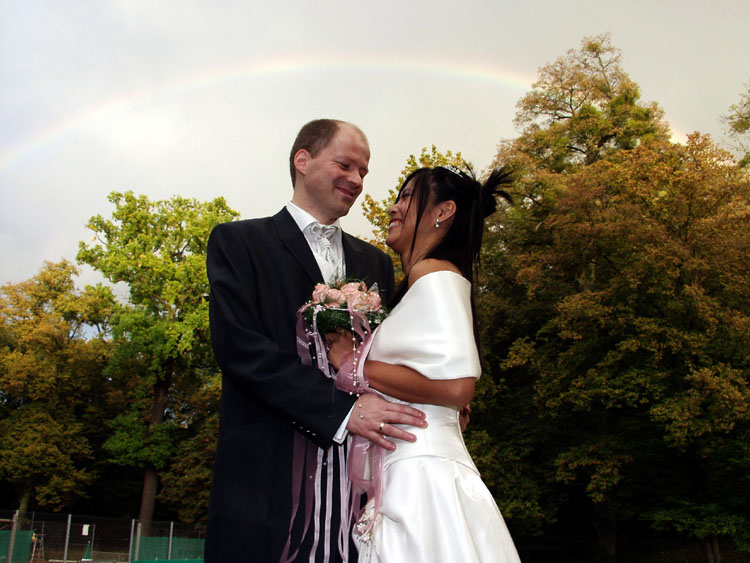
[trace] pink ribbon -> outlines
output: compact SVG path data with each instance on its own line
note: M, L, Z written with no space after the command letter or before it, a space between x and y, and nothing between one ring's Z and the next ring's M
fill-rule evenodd
M287 541L280 559L282 563L294 562L308 531L312 519L314 526L313 547L317 546L322 537L325 542L324 563L329 561L328 539L330 535L333 475L331 464L323 472L321 450L297 431L295 435L292 472L292 510ZM328 378L334 378L337 389L356 394L371 392L364 374L364 362L358 359L366 357L371 345L373 335L366 315L349 307L352 330L362 342L358 351L348 355L338 372L334 373L328 361L324 336L317 331L317 315L326 308L320 304L306 304L297 311L296 344L299 357L304 365L316 365ZM341 478L339 483L340 499L340 526L338 532L338 546L344 562L348 561L349 537L353 518L359 519L362 513L361 498L363 494L374 501L376 514L379 507L382 488L382 477L385 454L383 449L360 436L350 436L347 441L348 447L346 469L351 485ZM304 504L304 527L298 546L292 551L291 539L293 526L300 504ZM321 480L324 472L327 480L325 504L327 508L324 529L320 529L319 516L322 491ZM303 313L309 307L314 307L312 330L308 330ZM340 447L340 461L347 448L342 445L334 445L328 449ZM374 517L363 530L356 532L363 533L368 532L374 522ZM313 518L313 508L316 514Z
M365 508L361 506L361 495L366 495L368 499L373 501L374 514L378 513L381 497L383 468L385 457L385 450L381 447L358 435L354 435L351 440L347 460L347 473L352 485L352 513L355 519L359 520ZM364 371L364 361L358 361L367 357L374 338L375 332L369 333L369 324L364 317L364 324L360 328L367 328L359 354L351 354L347 355L336 376L336 387L349 392L363 393L374 392L369 386ZM356 532L362 536L371 529L375 521L374 517L362 527L358 527Z

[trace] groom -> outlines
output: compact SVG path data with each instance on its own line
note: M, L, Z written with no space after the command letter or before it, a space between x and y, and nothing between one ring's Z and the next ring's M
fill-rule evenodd
M335 389L333 382L313 367L301 365L296 352L295 311L310 298L314 284L345 277L378 284L387 296L393 289L393 266L387 254L341 231L337 220L346 214L360 193L369 164L370 150L364 134L352 124L328 119L311 121L300 130L290 155L290 171L294 188L292 201L273 217L221 224L213 230L208 245L207 266L210 283L210 322L215 355L222 372L221 420L214 471L205 555L206 563L278 562L291 534L291 556L303 537L305 510L300 503L294 531L290 534L293 507L292 482L295 437L298 433L317 445L317 472L328 477L315 493L323 496L307 524L308 530L295 560L321 562L357 559L346 544L339 550L339 482L347 476L341 474L338 453L348 430L386 448L396 449L388 437L414 440L413 436L392 424L424 425L423 415L417 410L385 401L374 394L353 396Z

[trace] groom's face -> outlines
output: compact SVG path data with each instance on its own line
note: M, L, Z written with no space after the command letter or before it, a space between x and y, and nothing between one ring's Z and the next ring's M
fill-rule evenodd
M297 183L295 188L294 201L321 222L329 224L347 213L363 189L363 179L368 171L370 153L367 141L357 129L347 124L342 124L330 143L313 158L307 151L301 150L295 160L298 174L302 174L302 181Z

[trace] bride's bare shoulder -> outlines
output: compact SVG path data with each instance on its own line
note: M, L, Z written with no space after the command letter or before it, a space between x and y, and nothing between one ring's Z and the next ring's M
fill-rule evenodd
M441 271L451 271L460 275L462 275L459 269L450 261L438 259L426 259L420 261L414 265L409 273L409 288L420 278L430 273Z

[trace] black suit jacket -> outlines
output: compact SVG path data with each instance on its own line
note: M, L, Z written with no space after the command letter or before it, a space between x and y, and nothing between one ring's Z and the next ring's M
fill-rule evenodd
M291 475L294 432L299 431L321 448L330 446L335 433L356 399L335 389L332 382L314 367L302 365L296 351L296 310L311 297L312 287L322 281L322 276L304 236L285 208L273 217L221 224L214 229L208 243L207 267L210 284L210 323L215 355L222 373L221 419L214 471L206 546L206 563L240 563L244 561L278 561L287 537L291 511ZM392 263L387 255L373 246L344 233L342 239L348 278L364 280L368 286L377 281L386 298L394 287Z

